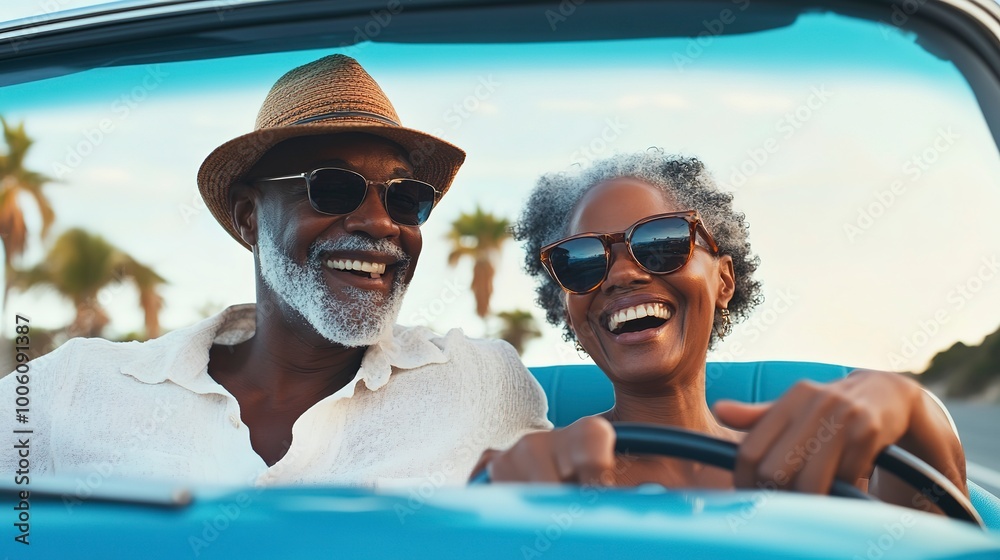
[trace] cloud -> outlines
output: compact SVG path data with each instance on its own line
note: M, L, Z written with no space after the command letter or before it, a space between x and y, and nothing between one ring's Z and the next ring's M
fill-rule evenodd
M617 104L619 108L624 109L650 108L667 109L682 109L687 108L691 105L686 97L678 94L660 93L654 93L650 94L628 94L618 99Z
M591 114L601 109L600 105L592 100L562 98L564 99L544 99L537 102L537 108L548 111L566 112Z
M741 111L751 113L756 113L768 111L784 111L793 109L796 106L792 99L784 95L748 93L727 93L719 96L719 100L726 106Z
M89 184L109 186L118 186L127 185L133 181L132 175L128 172L126 168L120 167L102 166L98 167L94 166L81 169L81 184Z

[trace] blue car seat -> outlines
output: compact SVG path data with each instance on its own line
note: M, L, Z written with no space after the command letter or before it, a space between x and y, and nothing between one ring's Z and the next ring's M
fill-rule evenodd
M706 373L706 386L707 400L710 405L722 398L748 402L770 401L779 397L799 380L806 379L821 382L829 382L845 377L853 368L838 365L804 362L771 361L767 362L742 362L708 363ZM557 427L563 427L584 416L595 414L610 409L614 400L611 383L596 365L568 365L530 368L545 392L549 405L548 418ZM971 500L990 530L1000 531L1000 499L970 481L969 486Z

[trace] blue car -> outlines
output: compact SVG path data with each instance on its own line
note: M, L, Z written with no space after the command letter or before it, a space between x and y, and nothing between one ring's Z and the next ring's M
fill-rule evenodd
M512 485L485 485L456 488L435 483L434 477L406 489L367 489L324 487L254 488L190 488L109 480L95 482L68 477L35 483L30 502L31 556L41 558L141 558L324 557L344 555L352 557L603 558L627 554L641 557L846 558L996 558L1000 552L1000 500L970 481L974 519L959 520L853 497L813 496L762 489L751 491L672 490L656 486L630 488ZM734 398L749 401L774 399L802 376L825 382L840 378L851 370L840 366L798 362L710 363L709 399ZM532 371L545 389L550 405L550 419L558 426L611 406L610 384L595 366L538 367ZM659 441L662 450L682 452L683 443ZM3 487L13 497L14 485Z
M756 403L778 398L798 380L834 381L858 366L920 372L951 344L972 344L997 327L1000 286L988 264L998 251L1000 194L1000 5L980 0L830 1L511 1L123 0L72 8L54 0L0 21L0 113L6 124L22 123L34 141L28 163L51 179L52 207L27 220L31 230L54 208L58 224L93 229L155 269L165 282L163 324L187 325L223 304L254 298L245 253L218 231L193 182L199 162L220 141L249 130L256 106L276 77L300 64L337 51L359 58L383 84L409 125L463 145L471 157L453 192L424 229L424 271L412 285L400 322L491 336L501 331L497 317L476 318L466 270L447 268L448 217L476 206L515 216L540 172L580 167L611 153L664 145L700 156L751 217L768 301L711 356L706 381L710 404L721 397ZM19 481L17 473L1 473L0 555L11 558L233 558L237 557L528 558L1000 558L1000 501L991 468L970 469L969 500L918 459L891 448L879 461L943 508L944 516L878 502L846 485L827 497L760 489L727 491L649 486L626 488L475 483L456 488L437 475L381 487L217 487L128 479L100 471ZM610 408L614 397L605 374L562 341L556 327L540 326L522 356L548 397L548 417L557 428ZM732 469L735 447L695 434L619 424L619 451L673 455ZM35 344L54 347L64 341L69 288L53 283L54 292L14 286L5 315L23 314L40 326ZM142 290L118 276L92 295L125 341L144 317L134 302ZM519 269L524 256L512 247L497 255L496 301L531 308L533 287ZM1000 455L1000 444L966 441L977 462ZM27 243L23 261L52 259L51 243ZM969 389L984 400L998 398L1000 387L987 384ZM0 413L13 415L12 395L0 395Z

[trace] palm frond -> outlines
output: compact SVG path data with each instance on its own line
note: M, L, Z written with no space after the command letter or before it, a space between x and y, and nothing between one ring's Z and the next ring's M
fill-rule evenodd
M3 243L5 251L5 262L9 265L25 251L28 233L25 224L23 205L19 202L23 195L28 195L34 199L42 219L41 237L46 238L55 219L55 214L51 204L43 191L43 187L54 180L41 173L28 169L24 165L25 159L34 142L27 134L24 122L14 125L0 116L0 125L3 131L4 149L0 160L0 233L3 237Z
M73 303L78 313L68 330L75 336L97 336L110 320L97 295L107 286L133 282L139 291L139 304L144 313L147 337L156 337L159 333L159 314L163 306L163 299L157 288L167 281L154 270L110 243L101 236L75 227L62 233L53 243L42 263L29 269L13 269L8 275L8 283L14 289L24 291L40 285L48 285Z

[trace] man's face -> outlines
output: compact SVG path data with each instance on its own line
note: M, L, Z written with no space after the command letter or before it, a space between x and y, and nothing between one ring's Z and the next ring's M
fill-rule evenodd
M309 203L304 179L265 183L259 186L255 213L257 229L255 252L259 274L267 288L278 296L274 302L288 319L302 319L327 341L346 346L366 346L374 343L382 332L395 322L405 290L411 279L422 245L420 227L399 225L390 219L383 204L384 185L371 185L360 207L347 215L328 215L317 212ZM307 173L320 167L338 167L359 173L370 181L381 182L403 177L412 177L412 168L400 147L376 137L358 134L304 137L284 142L267 153L247 175L249 180ZM375 269L366 271L351 268Z

